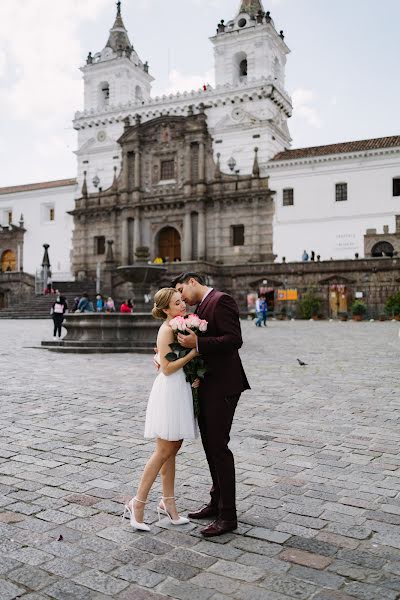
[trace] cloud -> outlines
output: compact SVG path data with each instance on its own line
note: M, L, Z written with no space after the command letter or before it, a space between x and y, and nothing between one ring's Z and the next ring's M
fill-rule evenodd
M80 28L85 21L94 20L101 10L107 6L107 0L69 0L65 2L55 2L51 0L24 0L20 2L2 2L0 9L0 38L5 49L12 74L8 80L7 91L3 90L0 99L3 111L6 110L9 116L19 120L28 120L34 117L52 122L57 112L58 118L68 115L71 119L75 107L80 103L80 74L76 72L76 65L81 65L84 52L80 42ZM6 65L0 52L0 76Z
M214 85L214 70L209 70L202 74L198 75L194 74L188 75L182 73L176 69L170 71L169 80L169 84L163 93L168 95L172 93L188 91L201 89L204 84Z
M7 62L6 55L4 51L0 50L0 78L4 77L6 72Z
M298 88L292 93L293 110L295 116L303 119L311 126L318 129L322 128L322 120L317 110L313 105L315 101L315 96L313 90L302 88Z

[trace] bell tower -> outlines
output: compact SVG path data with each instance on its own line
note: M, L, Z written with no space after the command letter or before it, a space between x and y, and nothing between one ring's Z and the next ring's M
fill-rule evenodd
M267 173L267 162L279 152L290 147L291 139L287 122L292 113L291 99L285 89L285 73L286 59L290 51L284 40L283 31L278 32L270 13L264 11L262 0L241 0L235 17L227 22L221 20L211 41L214 47L216 92L222 91L231 99L217 106L209 117L209 127L218 149L222 167L227 172L251 173L255 147L259 149L258 159L262 175Z
M119 172L120 166L121 151L117 141L123 132L124 125L123 120L126 116L126 110L136 112L150 99L153 78L149 73L148 63L142 61L131 42L122 17L120 0L116 5L116 16L106 44L102 51L93 54L89 52L85 64L81 69L84 82L84 112L88 117L83 124L79 119L79 113L75 116L74 126L78 133L78 188L82 187L85 171L87 175L87 183L90 193L97 188L105 189L112 184L114 173L114 166ZM121 113L122 106L125 110Z
M277 32L269 12L264 12L262 0L241 0L239 11L235 18L227 23L223 20L219 23L216 36L211 39L215 52L215 75L216 85L233 85L263 79L269 79L283 89L285 84L285 73L286 57L290 51L284 41L283 32Z
M117 15L106 45L102 51L95 54L89 53L85 66L81 68L84 76L84 110L93 110L99 113L113 105L124 104L129 101L136 102L144 101L150 99L152 78L149 73L147 63L143 63L131 43L121 15L121 4L120 0L117 4Z

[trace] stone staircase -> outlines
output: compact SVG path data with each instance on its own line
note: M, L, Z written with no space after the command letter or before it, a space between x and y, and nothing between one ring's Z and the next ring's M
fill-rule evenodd
M50 317L50 309L55 300L55 294L47 295L33 296L28 300L22 301L14 306L8 307L0 310L0 319L44 319ZM76 296L81 296L84 292L88 293L91 300L94 301L96 294L96 287L94 282L58 282L54 284L66 299L70 310L74 305L74 300Z

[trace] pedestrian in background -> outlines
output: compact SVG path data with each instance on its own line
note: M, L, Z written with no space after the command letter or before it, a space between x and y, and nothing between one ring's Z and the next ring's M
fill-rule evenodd
M53 337L54 340L60 340L61 338L62 324L64 320L64 316L67 312L68 308L67 302L64 296L58 294L55 301L52 306L51 310L51 314L53 319L54 328Z
M80 301L80 297L78 296L77 295L74 299L74 301L73 312L77 312L78 310L79 303Z
M89 299L89 294L85 292L81 298L79 302L77 311L82 313L93 312L94 312L94 309L93 304Z
M112 298L110 297L109 296L105 305L105 309L107 313L115 312L115 304Z
M96 296L96 312L102 312L103 310L104 304L102 296L100 294Z
M261 305L262 313L262 319L264 327L268 326L267 325L268 306L266 296L263 296Z
M258 327L261 327L261 324L263 320L262 303L262 299L261 295L257 298L255 307L256 313L256 321L255 325Z
M133 307L129 306L130 301L129 300L125 300L122 304L120 308L120 312L123 313L128 314L132 313L132 308Z

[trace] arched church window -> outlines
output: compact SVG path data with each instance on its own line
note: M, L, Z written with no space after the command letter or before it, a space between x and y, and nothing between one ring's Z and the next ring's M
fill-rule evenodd
M240 77L242 78L247 77L248 71L248 64L247 59L243 59L240 63L239 67L240 73Z
M142 89L138 84L135 89L135 100L140 102L141 101L143 100L143 93Z
M279 80L281 76L281 66L278 58L275 58L274 63L274 76L275 80Z
M243 81L247 78L248 74L248 55L244 52L238 52L234 57L234 67L235 79L239 81Z
M100 106L104 107L109 105L110 99L110 86L108 82L102 82L100 85L100 95L99 93L100 99Z

